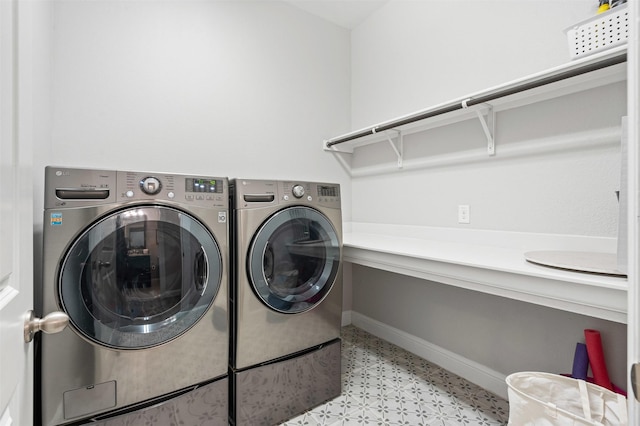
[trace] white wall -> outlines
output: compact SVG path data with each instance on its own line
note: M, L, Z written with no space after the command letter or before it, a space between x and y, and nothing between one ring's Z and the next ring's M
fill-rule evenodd
M53 2L45 1L35 2L38 22L33 27L33 34L32 43L38 54L34 56L34 60L39 62L34 66L33 83L34 96L33 109L34 116L33 123L34 144L33 155L33 170L34 200L33 204L34 236L34 285L40 285L42 278L41 274L42 254L43 199L44 165L49 163L51 156L51 130L52 104L51 97L52 89L51 85L53 41L51 32L53 27Z
M619 189L619 142L615 140L587 148L574 148L523 156L507 157L500 154L510 149L534 149L541 144L584 139L586 144L596 132L620 128L620 121L626 110L626 86L621 83L610 87L499 113L496 118L496 156L479 155L478 160L417 171L353 179L353 221L457 227L457 205L470 204L472 228L616 237L618 204L613 192ZM420 1L392 1L352 33L352 128L359 128L449 101L568 62L570 57L564 29L594 14L594 2L585 0L485 0L456 0L444 2ZM406 137L405 144L407 161L482 151L487 145L479 120L472 120ZM353 160L355 168L395 162L394 154L387 145L358 148Z
M564 63L570 58L564 29L592 15L598 3L591 0L449 0L443 1L421 0L392 0L352 32L352 128L357 129L463 96Z
M486 155L486 139L477 118L405 137L404 158L407 169L412 161L447 159L443 164L436 164L423 169L387 173L353 179L353 220L359 222L387 223L559 234L586 235L615 238L617 234L618 204L615 192L620 189L620 118L625 115L626 87L625 83L616 83L609 86L496 114L496 155ZM395 161L395 156L387 143L357 148L353 161L353 167L370 167ZM457 224L457 205L470 205L471 224ZM382 199L385 208L379 208Z
M52 36L52 138L42 141L41 151L51 154L40 159L42 163L69 166L194 173L236 177L334 181L342 184L344 197L349 200L350 186L346 175L337 162L319 150L322 139L347 129L349 117L349 32L281 2L191 1L96 1L86 2L55 0Z
M519 371L543 371L560 374L571 373L576 342L584 342L584 329L596 329L600 331L603 343L604 355L611 380L619 387L626 388L626 326L621 324L514 300L503 298L406 276L399 275L353 264L353 311L402 331L481 365L488 371L495 371L506 375Z
M496 156L482 155L471 161L461 160L429 168L353 178L352 220L364 222L616 237L618 207L614 193L619 187L619 139L609 137L592 144L599 134L616 134L626 110L626 88L623 82L599 89L496 114ZM596 4L590 0L512 0L392 1L352 32L352 126L353 130L433 106L568 62L569 52L563 29L594 14ZM506 374L520 370L539 369L554 372L570 372L573 350L587 326L601 329L608 346L609 367L617 385L625 386L626 326L396 275L353 265L353 310ZM470 152L486 149L486 140L476 119L408 136L405 140L406 161L463 156ZM357 169L396 162L390 147L382 144L357 148L352 163ZM457 224L457 205L470 204L471 224ZM510 150L533 151L533 155L500 155ZM548 150L537 149L546 144L565 146Z

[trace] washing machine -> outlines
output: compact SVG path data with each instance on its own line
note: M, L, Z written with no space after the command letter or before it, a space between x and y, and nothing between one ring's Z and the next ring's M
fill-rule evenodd
M234 275L230 300L232 315L232 338L230 362L232 371L231 422L237 425L275 425L339 395L341 391L340 366L340 337L342 306L342 226L340 188L339 184L286 181L235 179L231 181L232 192L234 245L233 253Z
M39 317L59 310L68 316L69 325L57 334L39 334L36 347L37 403L41 425L83 424L113 417L125 420L160 415L148 407L165 407L164 412L175 416L165 424L193 424L184 416L193 415L208 419L208 424L228 425L228 367L229 335L228 294L229 260L229 191L227 178L163 173L47 167L45 173L45 192L43 238L43 283L36 291L36 309Z

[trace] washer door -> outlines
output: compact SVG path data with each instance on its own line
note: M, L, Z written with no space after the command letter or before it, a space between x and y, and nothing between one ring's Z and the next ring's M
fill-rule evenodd
M58 287L60 303L69 316L71 324L86 338L98 344L120 349L137 349L155 346L175 338L193 326L205 313L213 301L221 285L222 269L221 252L213 236L198 220L179 210L161 206L137 206L112 213L92 225L73 242L61 263Z
M300 313L311 309L322 301L329 292L335 281L340 261L340 242L335 229L329 220L319 211L306 207L291 207L280 211L270 217L258 230L251 245L248 258L248 271L253 290L262 301L273 310L284 313Z

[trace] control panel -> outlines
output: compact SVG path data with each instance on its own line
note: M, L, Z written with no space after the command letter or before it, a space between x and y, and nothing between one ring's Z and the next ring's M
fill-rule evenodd
M166 200L199 205L209 207L228 207L228 201L225 195L228 185L227 180L223 178L158 173L152 174L146 174L138 172L118 172L118 200Z
M326 207L340 208L340 188L339 184L301 182L289 181L283 181L280 185L281 196L280 203L315 204L320 204Z
M104 170L74 169L49 166L45 170L46 179L45 196L45 208L57 208L98 205L116 202L143 201L168 201L191 204L211 208L228 208L228 182L226 178L191 175Z
M335 183L317 183L293 181L237 179L232 182L234 189L234 199L235 207L239 209L246 208L261 208L269 206L303 205L341 209L341 201L340 185Z

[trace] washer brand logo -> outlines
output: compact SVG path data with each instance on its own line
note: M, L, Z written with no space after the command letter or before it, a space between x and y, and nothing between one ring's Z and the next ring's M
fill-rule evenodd
M51 213L50 225L53 226L57 226L62 225L62 213Z
M59 170L55 173L57 177L62 176L68 176L71 174L67 171L61 171Z

